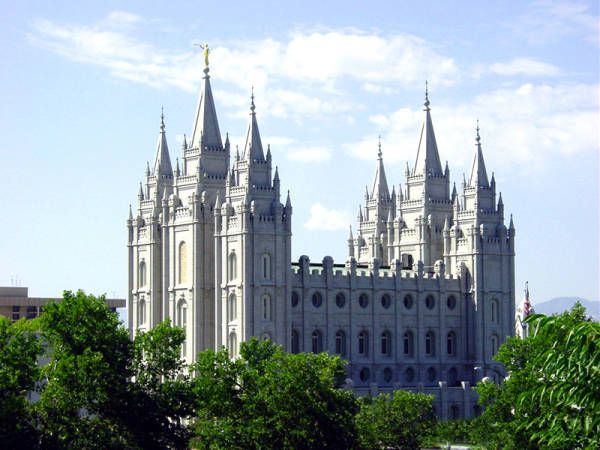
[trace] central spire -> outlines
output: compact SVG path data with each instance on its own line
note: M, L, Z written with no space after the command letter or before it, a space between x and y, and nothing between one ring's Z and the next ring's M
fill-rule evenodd
M154 170L153 175L157 177L157 179L162 178L172 178L172 168L169 155L164 122L164 110L161 106L161 115L160 132L158 140L157 149L154 165Z
M371 197L372 198L382 199L385 200L389 199L389 190L385 173L382 157L381 140L381 136L379 136L378 147L378 162L372 188Z
M264 154L255 112L254 95L254 90L252 86L250 110L250 117L243 154L242 158L247 160L254 161L252 160L264 161Z
M481 145L480 131L479 124L479 120L477 120L476 135L476 151L473 162L472 167L470 179L470 186L475 187L489 187L489 183L485 166Z
M223 148L221 138L213 97L210 82L209 69L207 65L204 69L203 83L193 129L191 143L191 148L211 147L221 149Z
M426 81L424 108L425 116L421 131L417 155L414 168L411 175L415 175L423 173L439 176L443 175L441 164L432 122L430 110L430 103L428 95L428 86Z

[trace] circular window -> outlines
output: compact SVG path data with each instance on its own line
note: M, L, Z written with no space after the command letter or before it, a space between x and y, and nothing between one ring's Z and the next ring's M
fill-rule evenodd
M392 381L393 374L392 369L388 368L385 368L383 372L383 376L384 382L389 383Z
M298 305L299 301L299 296L297 292L293 291L291 295L291 306L294 308Z
M404 373L404 377L406 382L411 382L414 380L415 374L414 369L413 369L409 367L409 368L406 369Z
M343 293L337 293L335 301L336 301L336 305L340 308L344 307L346 299Z
M436 370L432 367L430 367L427 372L427 377L429 382L434 382L436 378Z
M363 382L365 382L369 380L370 376L370 371L369 369L365 367L366 368L361 369L360 374L359 372L360 380Z
M425 304L428 310L429 309L433 309L435 305L435 301L434 297L430 295L429 297L428 295L425 301Z
M368 295L363 293L363 294L360 295L359 300L359 304L362 308L366 308L368 306L369 300Z
M452 310L455 308L456 304L456 298L453 296L449 296L447 299L447 305L448 309Z
M391 298L388 294L384 294L381 298L381 303L384 308L389 308L391 304Z
M312 297L312 303L314 307L320 307L322 303L322 296L320 292L315 292Z
M411 296L410 295L406 295L404 298L404 307L407 309L411 309L413 304L413 300Z

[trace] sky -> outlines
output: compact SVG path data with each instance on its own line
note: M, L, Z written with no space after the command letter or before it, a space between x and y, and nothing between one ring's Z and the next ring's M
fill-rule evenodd
M309 255L314 262L329 254L340 264L347 258L346 236L375 172L379 135L389 185L404 184L404 167L416 157L426 79L441 162L448 161L452 180L460 187L463 172L468 176L475 149L475 125L479 118L484 156L490 177L493 171L508 214L513 214L516 231L516 277L517 301L528 280L533 304L564 295L599 300L599 18L597 1L478 2L316 1L286 2L265 1L239 2L172 1L168 2L7 2L0 3L0 54L4 65L0 73L0 156L0 202L5 207L0 226L0 285L28 285L30 296L56 296L66 289L125 298L127 286L126 221L129 203L135 205L146 162L154 159L162 106L171 158L181 157L182 136L191 132L204 63L201 51L193 43L209 43L211 80L221 132L228 132L233 147L243 145L252 85L263 144L270 144L284 194L289 188L294 209L292 256Z

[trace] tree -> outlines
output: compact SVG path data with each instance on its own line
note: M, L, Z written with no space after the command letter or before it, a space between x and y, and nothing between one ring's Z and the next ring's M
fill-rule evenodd
M583 363L593 371L593 361L599 361L592 354L592 347L586 347L589 358L579 359L581 355L575 350L574 341L585 342L585 338L568 338L571 334L582 327L586 330L589 323L585 316L585 309L580 304L576 304L571 311L546 319L538 315L528 319L532 331L527 339L510 338L501 346L495 359L503 363L510 375L500 386L490 382L479 382L476 388L479 394L479 403L485 406L485 411L474 423L480 441L494 444L509 449L568 448L581 448L580 436L566 432L559 434L553 433L557 438L549 446L549 440L544 437L551 424L561 426L560 416L573 418L573 410L568 402L558 401L558 391L550 385L550 381L561 382L564 375L552 374L551 368L566 367L559 355L573 355L573 366ZM544 366L548 361L556 361L550 366Z
M5 448L34 447L38 439L36 425L37 420L31 404L28 400L28 394L38 390L41 372L37 362L43 350L36 333L27 327L23 319L13 325L4 317L0 316L0 441Z
M46 381L43 387L40 400L36 405L40 418L41 443L43 447L174 448L185 448L189 439L183 419L190 418L192 402L189 396L189 379L185 376L177 377L184 368L179 358L179 348L185 337L183 330L165 323L144 334L139 334L132 342L114 313L108 310L102 297L86 296L81 290L75 294L65 291L62 301L48 304L40 318L43 339L47 342L50 362L42 368Z
M435 416L432 405L433 396L420 393L412 393L397 389L392 395L381 394L375 398L365 397L361 399L360 411L357 417L357 425L359 432L361 448L385 448L418 449L425 438L432 432L435 421Z
M356 443L354 416L358 408L354 394L340 389L346 376L345 363L339 358L325 354L289 354L267 341L260 342L254 337L248 342L240 344L240 358L231 360L226 349L218 352L208 351L199 354L198 361L191 369L196 373L193 382L198 411L198 417L195 425L193 445L205 448L353 448Z

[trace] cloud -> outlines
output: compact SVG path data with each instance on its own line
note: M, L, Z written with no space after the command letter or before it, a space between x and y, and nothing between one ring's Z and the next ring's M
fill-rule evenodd
M530 11L520 16L517 21L507 26L517 34L524 37L532 44L544 44L557 42L566 36L574 36L598 46L599 23L598 17L590 11L591 2L581 2L569 0L567 1L542 1L534 2Z
M490 66L489 71L501 75L506 75L511 76L516 75L539 76L555 76L560 73L560 69L554 65L526 58L517 58L505 63L495 63Z
M468 170L474 152L475 120L480 119L484 154L489 167L507 171L517 170L526 173L540 169L555 157L599 150L597 127L599 121L598 106L599 86L586 84L566 84L542 85L524 84L514 88L504 88L481 94L466 102L452 104L430 105L441 160L452 161L451 170ZM421 125L425 115L421 110L403 108L386 115L380 114L371 116L370 120L383 137L382 142L384 160L390 164L408 161L412 166L416 153ZM374 162L376 157L376 133L362 137L361 141L343 146L353 156Z
M345 211L332 209L328 209L319 203L311 205L310 218L304 225L304 227L310 230L335 231L335 230L346 229L350 223L349 214Z

